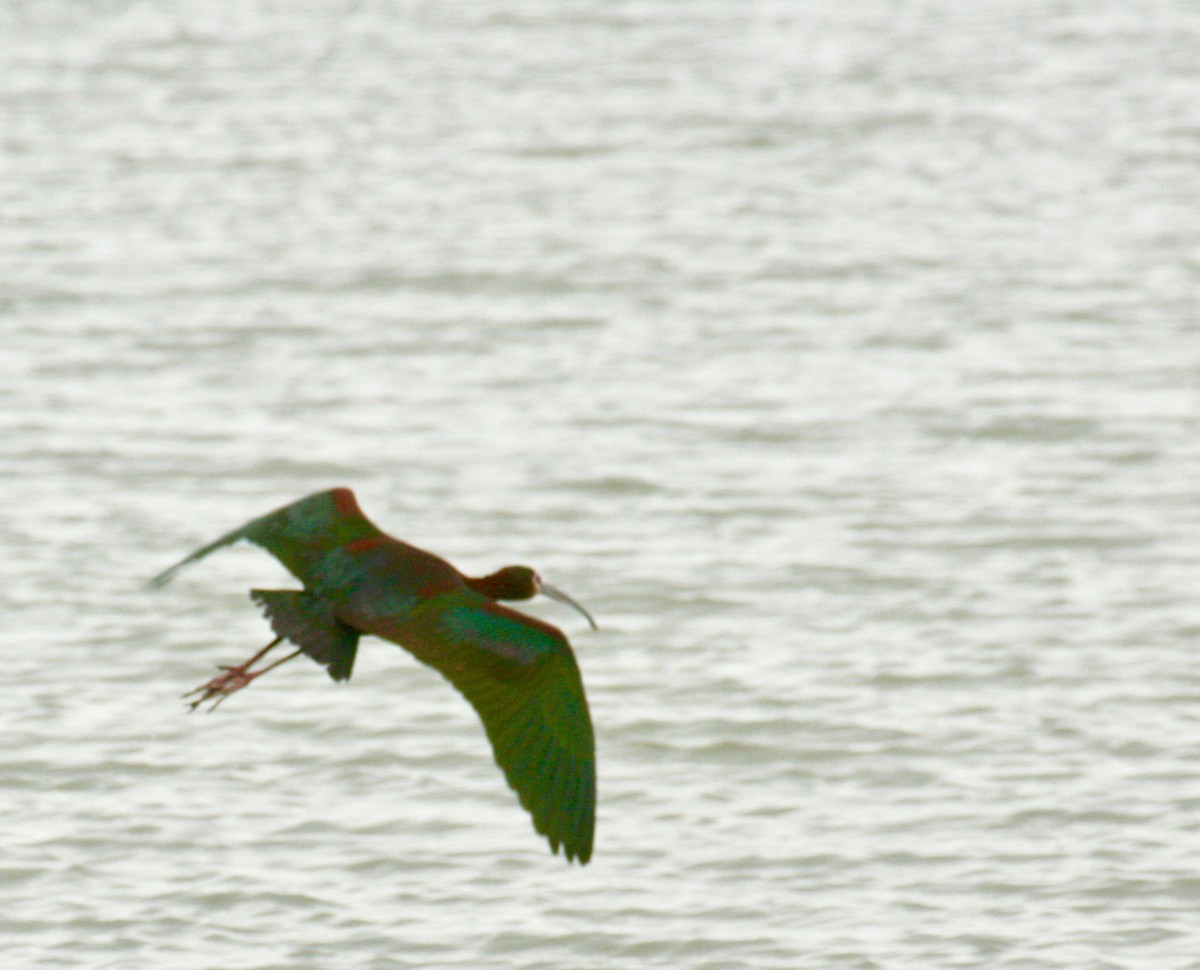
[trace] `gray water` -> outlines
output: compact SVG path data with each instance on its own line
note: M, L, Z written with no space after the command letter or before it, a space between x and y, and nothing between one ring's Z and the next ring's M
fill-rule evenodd
M7 2L0 9L0 594L0 950L6 967L170 970L334 968L1200 968L1200 77L1200 9L1194 3L562 0L458 3ZM210 714L187 716L178 695L268 639L247 588L289 584L280 565L252 546L221 553L153 594L142 582L199 544L286 501L335 484L350 485L377 523L473 572L525 561L589 606L602 630L551 602L528 607L572 637L598 728L600 802L595 859L582 869L551 855L497 772L474 714L446 683L390 643L366 641L351 684L334 686L312 663L286 665Z

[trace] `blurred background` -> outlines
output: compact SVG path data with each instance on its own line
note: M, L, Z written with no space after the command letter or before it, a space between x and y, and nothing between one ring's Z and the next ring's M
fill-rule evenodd
M1200 577L1200 7L1182 0L962 4L946 0L482 0L467 2L3 2L0 8L0 706L0 933L11 965L32 968L876 968L1200 967L1200 676L1196 670ZM573 638L598 730L600 802L596 855L582 870L550 855L494 766L476 716L445 682L391 644L366 640L353 681L335 687L313 664L290 664L209 715L187 716L178 695L270 638L245 590L290 583L278 563L249 546L221 553L151 594L144 581L204 541L303 494L347 484L379 525L474 572L526 561L588 606L602 630L550 602L529 606Z

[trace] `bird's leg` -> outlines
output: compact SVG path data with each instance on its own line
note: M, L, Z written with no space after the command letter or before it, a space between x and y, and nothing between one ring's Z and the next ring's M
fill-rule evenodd
M246 686L258 677L301 653L299 649L257 671L250 671L251 667L282 641L282 637L278 637L242 664L221 667L222 673L199 687L183 695L184 699L199 693L200 697L190 703L190 709L194 710L207 701L213 701L210 711L215 709L228 696Z
M258 661L281 642L282 637L278 636L255 654L251 658L239 665L224 665L218 668L227 671L233 671L244 673Z

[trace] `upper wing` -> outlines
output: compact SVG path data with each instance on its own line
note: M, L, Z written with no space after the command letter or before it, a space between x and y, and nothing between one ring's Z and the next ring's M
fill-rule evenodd
M396 627L383 622L354 625L397 642L443 674L467 698L481 718L498 763L523 806L530 812L536 830L547 837L554 852L562 845L567 858L586 863L592 854L596 796L595 754L593 728L579 668L565 636L557 629L465 589L421 608Z
M191 554L150 581L152 586L159 587L168 582L179 569L223 547L243 539L259 545L278 558L290 572L307 585L336 584L340 549L355 540L384 535L362 513L351 490L347 488L336 488L314 494L276 510L226 534Z

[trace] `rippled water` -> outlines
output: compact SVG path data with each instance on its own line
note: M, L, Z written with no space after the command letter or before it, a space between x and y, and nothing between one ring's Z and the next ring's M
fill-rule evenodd
M1195 71L1200 15L1192 3L708 2L326 3L17 3L4 3L0 105L0 644L7 672L0 724L0 938L7 965L34 968L662 968L1200 967L1200 300L1200 76ZM152 594L141 583L199 543L284 501L346 483L380 525L473 571L529 561L597 614L599 634L553 603L530 607L573 637L597 720L601 798L595 859L582 870L550 855L494 767L474 714L444 682L389 643L367 641L352 683L336 687L313 665L284 667L210 716L186 716L177 695L266 640L245 589L287 581L279 564L251 547L222 553Z

